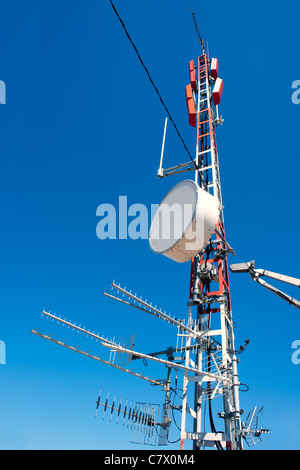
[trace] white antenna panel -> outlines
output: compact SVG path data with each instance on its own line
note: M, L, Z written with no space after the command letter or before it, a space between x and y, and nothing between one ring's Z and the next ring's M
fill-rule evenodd
M202 250L210 239L215 230L219 217L219 201L213 196L199 187L193 180L185 180L176 185L167 195L163 200L153 218L150 230L149 241L151 249L156 253L161 254L177 262L182 263L190 260Z

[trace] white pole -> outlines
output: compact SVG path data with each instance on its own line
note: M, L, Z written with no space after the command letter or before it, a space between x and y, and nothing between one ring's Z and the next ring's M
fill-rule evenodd
M167 128L167 124L168 118L166 118L165 121L164 131L163 138L161 154L160 162L160 166L158 172L158 176L161 177L163 176L163 171L162 167L164 151L165 143L166 132Z

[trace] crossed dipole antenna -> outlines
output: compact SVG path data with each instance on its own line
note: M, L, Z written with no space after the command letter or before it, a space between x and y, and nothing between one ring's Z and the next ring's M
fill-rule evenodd
M244 428L243 431L245 440L248 446L252 447L256 445L262 441L261 436L263 434L269 433L271 430L263 428L258 426L258 421L259 417L263 412L264 406L260 407L261 408L256 407L249 412L244 424Z

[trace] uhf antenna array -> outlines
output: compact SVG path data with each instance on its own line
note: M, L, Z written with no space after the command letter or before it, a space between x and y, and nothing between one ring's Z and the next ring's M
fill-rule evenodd
M249 412L247 417L243 426L243 435L249 447L253 447L254 446L262 441L261 436L263 434L269 433L271 430L262 428L262 427L258 428L258 419L260 414L261 416L263 411L264 405L260 408L255 407L252 411Z
M129 402L127 398L125 403L122 403L122 396L118 406L116 406L116 396L115 394L111 405L109 405L109 391L107 394L105 401L101 402L102 389L100 392L96 405L96 417L97 417L99 406L103 406L103 420L107 412L109 415L109 421L112 421L113 414L117 415L116 424L121 420L123 426L130 428L131 432L130 442L155 446L157 442L157 437L160 436L160 432L159 427L163 426L158 420L160 407L159 404L150 404L139 402Z
M189 65L190 82L186 89L186 94L189 122L197 130L196 155L189 163L180 163L167 169L163 169L163 164L167 119L165 123L161 156L158 174L159 178L195 171L194 183L188 180L184 191L196 191L199 198L208 202L204 210L204 220L207 208L209 219L204 227L204 244L194 253L182 251L181 242L160 252L178 262L191 261L187 318L178 318L116 283L111 283L112 293L103 293L111 299L151 315L177 328L176 345L154 352L135 351L134 335L127 341L108 338L44 310L42 314L47 318L99 342L103 352L109 353L107 358L83 350L35 330L31 332L52 342L159 387L164 392L164 401L161 407L156 404L137 401L116 402L116 395L109 403L109 392L103 400L101 391L96 404L96 417L100 406L103 411L103 418L117 416L117 422L131 429L131 442L153 445L168 445L170 428L173 421L179 430L180 450L184 449L186 440L192 441L194 450L212 447L219 449L243 449L242 439L249 445L255 444L265 430L257 428L257 418L261 411L256 409L250 413L245 424L241 420L242 411L239 402L239 384L237 366L237 355L246 348L235 349L234 325L232 317L227 255L235 253L226 240L218 156L215 129L224 121L219 116L218 108L223 90L223 82L218 75L218 60L209 59L193 13L193 16L202 51L197 67L192 60ZM154 378L140 373L131 366L140 360L158 364L165 367L168 373L165 379ZM212 405L217 399L222 411L217 414L224 424L224 431L217 431L214 422ZM176 411L181 413L181 427L176 422L174 416ZM206 431L207 409L209 416L210 432ZM182 388L178 388L179 374L181 374ZM180 405L175 405L175 398L180 399Z

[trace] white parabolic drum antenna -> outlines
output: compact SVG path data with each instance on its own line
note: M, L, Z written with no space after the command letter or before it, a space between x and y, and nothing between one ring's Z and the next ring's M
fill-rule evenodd
M193 180L185 180L176 185L166 196L161 203L153 218L150 230L149 241L151 249L156 253L161 254L177 262L182 263L190 260L200 252L209 240L215 230L219 217L219 201L213 196L201 188Z

